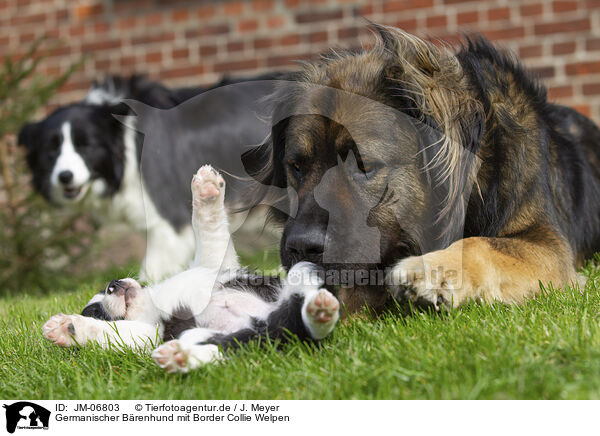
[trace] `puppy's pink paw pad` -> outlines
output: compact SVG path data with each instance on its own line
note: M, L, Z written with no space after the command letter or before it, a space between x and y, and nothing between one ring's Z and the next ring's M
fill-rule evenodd
M339 308L339 302L334 296L325 289L321 289L308 303L306 307L307 314L313 322L323 324L331 322L337 315Z
M202 200L207 200L214 199L219 196L224 190L225 182L222 176L210 165L204 165L197 171L192 180L192 192L195 199Z
M42 330L44 337L54 343L55 345L65 347L75 345L73 338L75 334L75 329L72 317L64 314L57 314L52 317L43 325Z
M169 372L187 372L188 354L190 354L183 350L178 340L173 340L165 343L154 350L152 354L152 357L159 366Z

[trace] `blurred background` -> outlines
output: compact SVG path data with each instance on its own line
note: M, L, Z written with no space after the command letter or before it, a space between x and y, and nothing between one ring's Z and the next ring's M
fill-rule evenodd
M4 66L0 73L0 260L0 294L7 289L17 290L48 289L57 285L48 279L52 270L64 277L66 267L73 266L73 273L126 265L132 273L136 272L145 247L144 236L134 236L126 229L99 229L79 217L56 218L60 212L49 207L31 192L22 153L15 144L14 135L23 121L44 116L59 105L74 102L84 97L93 80L109 74L141 74L171 87L209 85L224 77L246 76L268 71L295 68L295 61L313 59L330 47L357 48L372 43L367 21L396 26L422 37L458 42L464 34L479 33L518 54L525 65L548 86L550 99L571 106L600 123L600 0L249 0L245 1L119 0L0 0L0 61ZM272 249L246 258L247 262L277 264L277 248L274 242ZM9 60L36 59L41 52L44 56L31 72L27 64L7 67ZM44 35L43 49L32 55L27 50ZM72 260L78 257L83 260L78 264Z
M72 76L52 101L53 105L82 98L92 80L106 73L141 73L172 86L213 83L225 73L232 76L291 67L296 59L309 59L330 47L358 47L371 39L364 19L396 26L416 35L455 40L463 33L478 32L515 51L533 71L548 84L551 99L571 105L600 122L600 0L263 0L233 1L123 0L0 0L0 56L23 50L39 35L48 34L50 38L60 39L65 44L42 65L47 74L57 74L83 54L93 56L82 69Z

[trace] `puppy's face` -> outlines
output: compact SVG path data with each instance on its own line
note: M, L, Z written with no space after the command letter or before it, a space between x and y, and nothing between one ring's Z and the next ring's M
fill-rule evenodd
M90 317L109 321L122 320L134 320L140 313L143 310L147 295L147 290L141 286L138 282L130 278L112 280L105 289L94 296L88 303L82 311L82 315Z
M82 200L91 189L96 195L110 195L118 189L123 174L123 126L113 115L115 107L81 104L73 104L59 109L40 122L26 124L19 133L19 144L25 146L27 151L27 161L33 176L33 184L37 191L54 204L61 205L73 204Z

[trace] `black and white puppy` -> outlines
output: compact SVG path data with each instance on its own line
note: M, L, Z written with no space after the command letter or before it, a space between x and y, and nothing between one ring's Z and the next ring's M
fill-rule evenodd
M290 332L302 339L320 340L331 333L339 317L339 304L336 298L325 289L314 264L302 261L291 268L286 279L251 276L246 269L241 268L230 237L228 219L224 205L225 181L211 166L202 166L192 180L193 211L192 222L196 240L195 257L191 268L155 285L144 287L132 279L113 280L104 291L94 296L80 315L55 315L43 325L43 335L55 344L65 347L97 342L104 347L132 346L138 349L147 349L159 340L169 341L154 349L152 356L158 365L170 371L186 372L203 364L224 358L221 351L259 336L285 340Z
M193 254L193 233L189 225L190 204L187 174L191 174L204 162L211 162L218 168L224 170L230 186L226 203L229 207L240 208L247 183L234 176L246 176L240 157L249 145L260 143L270 132L263 118L269 112L262 98L272 92L272 81L278 74L235 80L225 80L211 88L168 89L157 83L135 76L128 79L112 77L94 86L83 101L59 108L42 121L25 124L19 133L19 144L24 145L35 189L56 205L81 207L91 212L102 222L125 222L137 230L147 233L147 249L140 276L142 280L155 281L180 271L188 266Z

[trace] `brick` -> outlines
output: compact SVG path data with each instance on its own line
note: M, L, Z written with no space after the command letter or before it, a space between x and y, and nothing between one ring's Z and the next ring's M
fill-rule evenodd
M269 38L256 38L253 43L253 47L256 49L262 49L269 48L273 46L273 40Z
M153 13L148 15L147 15L144 20L146 26L158 26L162 24L163 20L163 15L159 13Z
M258 20L256 19L244 19L246 20L241 20L238 24L238 30L241 32L249 32L256 31L258 28Z
M490 21L510 20L510 9L506 7L504 8L496 8L488 10L487 15L487 19Z
M311 57L308 55L281 55L279 56L272 56L268 58L266 62L268 67L280 67L285 66L296 65L296 61L301 60L306 60Z
M361 17L368 16L374 14L375 10L373 5L371 4L367 4L369 5L359 6L361 7L356 7L354 11L354 16L357 17Z
M151 0L130 0L124 1L113 2L113 8L114 12L120 14L128 12L136 11L147 10L154 6L153 1Z
M580 113L588 117L592 116L591 115L591 108L589 104L574 104L570 106Z
M81 51L85 53L88 52L95 52L99 51L116 49L121 47L121 41L117 39L112 40L103 40L85 43L81 47Z
M591 95L599 95L600 93L600 83L596 82L594 83L588 83L583 85L582 87L582 91L584 96Z
M523 46L519 48L519 57L524 58L530 58L543 56L542 55L543 48L542 45L536 44L538 45L535 45Z
M74 26L69 29L69 35L75 37L82 36L86 33L86 29L85 26Z
M570 54L574 53L576 48L576 44L575 41L569 41L567 42L555 43L552 48L552 54L555 55L559 55Z
M300 2L300 0L285 0L285 6L289 8L294 8L299 6Z
M281 15L279 16L272 16L267 18L267 25L270 29L274 29L283 27L286 23L286 17Z
M274 3L273 0L254 0L252 3L252 9L255 11L266 11L270 10L274 7Z
M569 12L577 10L578 6L577 1L569 0L560 0L558 1L554 1L552 5L552 10L556 13L560 13Z
M135 17L127 17L119 19L118 18L117 25L118 29L121 30L133 29L136 28L137 24L137 18Z
M291 35L286 35L281 38L280 38L279 42L282 46L286 46L295 45L299 44L301 40L300 35L294 34L289 34Z
M574 92L573 91L573 87L570 85L564 85L562 86L553 86L548 88L548 95L550 99L570 98L573 97Z
M413 19L403 20L398 21L393 25L405 31L410 32L415 32L417 28L417 21L414 17Z
M317 12L309 12L301 13L297 14L295 18L297 23L308 23L328 21L341 19L343 16L343 11L340 9L336 10Z
M534 4L522 5L520 8L520 12L521 16L526 17L537 15L541 15L543 12L543 4L541 3L538 3Z
M43 13L39 14L19 15L12 17L10 21L11 25L18 26L28 24L36 24L45 23L47 16Z
M171 17L172 21L177 22L184 22L189 20L190 18L190 13L188 10L182 9L180 10L175 10L171 13Z
M514 27L508 27L500 29L495 30L483 31L484 35L491 40L495 40L514 39L524 37L525 33L524 27L520 26Z
M69 17L69 11L66 9L58 9L55 13L55 17L57 21L68 21Z
M258 59L247 59L245 60L229 61L225 62L215 63L213 67L213 71L219 73L224 73L229 71L244 70L254 69L258 68Z
M479 16L478 11L469 11L467 12L458 13L457 16L457 24L459 25L476 23L479 19Z
M200 56L209 56L216 55L218 51L218 50L217 46L213 44L214 45L207 45L201 46L199 50Z
M234 52L243 51L244 49L244 42L240 41L233 41L228 43L227 44L227 51L230 52Z
M229 33L230 29L229 24L217 24L215 25L200 26L194 29L191 29L185 32L185 37L188 39L193 39L199 37L225 34Z
M74 12L75 17L80 19L84 19L93 17L101 14L105 11L102 4L89 4L87 5L80 5L75 7Z
M537 67L533 67L528 70L536 77L541 79L545 79L553 77L555 74L555 67L553 66L541 66Z
M433 6L434 2L433 0L400 0L394 1L386 2L383 7L384 13L393 12L404 11L414 9L421 9L428 8Z
M589 74L600 73L600 61L591 61L587 62L579 62L571 63L566 65L565 70L568 75L584 75Z
M61 92L65 92L81 90L85 90L89 89L90 84L89 81L81 81L69 80L68 82L63 85L60 89Z
M174 49L171 51L171 55L172 59L181 59L188 58L190 53L188 48L180 48L178 49Z
M592 38L594 39L590 39L586 40L586 44L585 45L586 50L591 51L600 50L600 38Z
M342 28L338 29L337 34L339 39L343 39L356 38L359 36L360 29L357 27L344 27L346 28Z
M132 44L136 45L141 44L148 44L166 42L172 42L175 38L175 34L172 32L164 32L156 34L150 34L132 38Z
M145 57L145 61L148 63L158 63L162 62L163 56L162 57L162 52L149 52L151 53L147 53Z
M24 33L19 35L19 42L23 44L26 43L31 43L36 37L35 33Z
M426 18L426 27L428 28L445 27L447 24L447 17L444 15L439 15L437 16L431 16Z
M443 0L444 4L455 4L471 2L472 3L478 2L478 3L482 1L480 0Z
M326 31L316 31L318 32L313 32L308 35L308 39L310 43L315 43L324 42L328 41L328 32Z
M588 18L581 19L577 19L559 22L536 24L534 27L534 31L536 35L547 35L559 33L564 33L579 32L587 30L590 30L591 26L590 19Z
M195 66L190 66L170 69L161 71L159 76L163 79L168 79L184 77L193 77L202 75L205 71L203 66L199 65L193 65Z
M243 2L229 2L224 5L224 13L227 15L241 15L243 11L244 7L244 6Z
M110 27L108 23L103 22L101 23L96 23L94 26L94 32L97 34L101 34L106 33L109 29Z
M203 6L198 8L196 13L197 17L201 19L205 19L213 17L215 15L216 11L214 6Z

